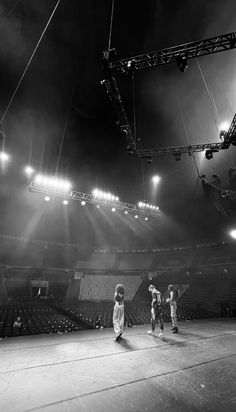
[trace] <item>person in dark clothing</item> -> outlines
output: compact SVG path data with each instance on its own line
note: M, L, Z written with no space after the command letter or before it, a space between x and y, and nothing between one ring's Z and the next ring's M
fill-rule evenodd
M164 325L162 315L162 299L161 292L157 290L155 286L150 284L149 289L149 293L150 291L152 295L151 310L151 330L147 332L148 334L153 335L155 331L156 320L158 322L160 326L160 330L159 337L163 338L164 336Z

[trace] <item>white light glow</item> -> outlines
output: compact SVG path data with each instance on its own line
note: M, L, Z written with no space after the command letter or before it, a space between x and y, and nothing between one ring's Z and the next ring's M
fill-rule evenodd
M66 200L62 200L64 201L62 202L64 205L68 205L69 201L68 203L68 200L64 199Z
M34 169L29 165L25 167L24 171L26 175L30 177L31 176L33 175L34 171Z
M148 219L148 217L145 217L145 221L149 220Z
M4 152L0 152L0 160L4 162L5 161L9 160L9 155L8 154Z
M128 213L128 211L126 209L124 213L127 215Z
M236 239L236 229L234 229L230 231L230 236L234 239Z
M138 215L135 215L135 219L138 219Z
M219 130L222 131L228 131L229 127L230 127L230 123L227 121L222 122L219 126Z
M116 209L114 207L111 209L113 213L114 211L115 213Z
M84 206L85 206L86 202L85 201L81 201L81 205Z
M154 175L152 178L153 185L154 183L155 185L159 183L160 181L160 177L158 175Z
M45 196L44 200L47 202L51 201L50 200L50 197L49 196Z

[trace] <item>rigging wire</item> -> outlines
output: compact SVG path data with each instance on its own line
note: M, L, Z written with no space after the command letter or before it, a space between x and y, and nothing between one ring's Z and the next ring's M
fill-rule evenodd
M4 16L0 22L0 26L4 25L6 21L13 11L22 0L17 0L16 2L8 12L5 17Z
M181 102L179 96L178 97L178 104L181 117L182 122L184 129L187 141L187 143L190 147L190 143L189 136L183 112ZM196 158L194 152L191 152L191 155L193 159L197 174L197 178L194 189L193 195L193 199L194 199L197 191L199 179L201 179L201 176L199 168L197 164Z
M71 93L67 108L66 117L63 132L60 147L57 162L55 173L55 177L57 174L59 165L61 156L62 149L64 142L65 135L68 122L70 110L74 93L75 85L75 80L74 78L73 83Z
M189 136L186 124L184 117L184 116L181 103L179 96L178 97L178 104L181 117L182 122L184 129L187 142L188 146L190 146L190 143ZM197 164L194 152L191 152L191 154L192 158L193 158L197 173L198 177L200 177L200 173L199 168Z
M211 102L217 116L217 120L216 118L214 118L215 122L215 126L218 133L219 131L219 129L217 125L217 121L220 122L221 117L218 110L213 94L210 89L210 88L207 83L206 79L204 75L199 62L197 58L196 59L197 65L202 78L204 84L208 94L208 96Z
M109 51L111 47L111 43L112 29L113 23L114 7L114 0L112 0L111 16L110 21L109 37L108 42L108 51Z
M0 121L0 128L3 123L5 118L17 92L24 78L26 73L41 42L48 27L57 8L61 0L58 0L50 16L42 33L40 37L26 66L21 76L17 85L9 102L4 112Z

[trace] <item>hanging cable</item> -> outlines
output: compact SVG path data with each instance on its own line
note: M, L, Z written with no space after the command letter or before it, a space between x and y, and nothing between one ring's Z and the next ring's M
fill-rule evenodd
M72 89L68 105L66 114L66 118L63 131L58 157L57 162L55 173L55 175L57 175L59 164L61 156L62 149L64 141L66 130L68 122L71 105L73 97L75 86L75 79L74 79L72 87Z
M108 51L110 50L111 46L111 42L112 30L113 22L114 6L114 0L112 0L112 7L111 11L110 26L109 32L108 47Z
M58 0L54 8L40 37L37 43L29 60L23 72L10 100L0 121L0 126L1 126L7 114L10 107L19 88L30 65L37 50L46 31L58 6L61 0Z
M202 70L199 62L197 58L196 59L197 65L202 78L204 84L208 94L210 100L212 104L214 109L217 116L217 119L215 119L215 124L217 132L219 132L219 131L218 127L217 122L219 123L221 117L218 110L214 97L208 85Z
M137 139L137 135L136 118L136 106L135 95L134 78L134 74L132 74L132 90L133 106L133 119L134 133L135 143Z
M3 16L3 18L0 22L0 26L4 25L4 24L13 11L22 0L20 0L16 1L16 2L8 12L4 18Z
M178 97L178 105L182 122L184 129L187 142L188 146L190 146L189 136L187 128L185 121L183 112L181 102L179 96ZM192 151L191 154L192 158L193 158L197 173L198 177L200 177L200 173L196 160L195 155Z

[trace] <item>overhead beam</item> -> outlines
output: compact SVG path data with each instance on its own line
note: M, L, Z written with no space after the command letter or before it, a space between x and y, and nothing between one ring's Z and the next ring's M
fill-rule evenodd
M127 74L131 70L135 71L172 63L178 64L179 57L183 57L188 59L196 58L202 56L229 50L236 48L236 31L231 33L225 34L203 40L191 42L155 51L109 62L109 70L114 74Z
M34 182L31 182L28 187L29 191L32 192L41 193L50 196L50 195L56 197L69 200L80 201L78 202L84 201L91 204L104 206L110 208L114 207L116 210L127 211L133 214L137 214L141 215L145 217L158 217L160 214L160 210L146 208L142 208L137 205L132 203L122 202L118 200L116 201L105 199L98 198L90 194L85 193L72 190L72 191L65 193L59 193L61 192L52 188L46 188Z
M221 132L220 135L222 138L224 140L216 143L206 143L193 145L181 146L164 147L158 148L144 149L140 149L136 151L136 155L141 158L149 159L155 156L172 154L176 159L179 155L188 153L190 155L195 152L201 152L207 150L214 152L218 152L221 150L225 150L229 148L231 144L236 145L236 114L235 114L228 131Z

